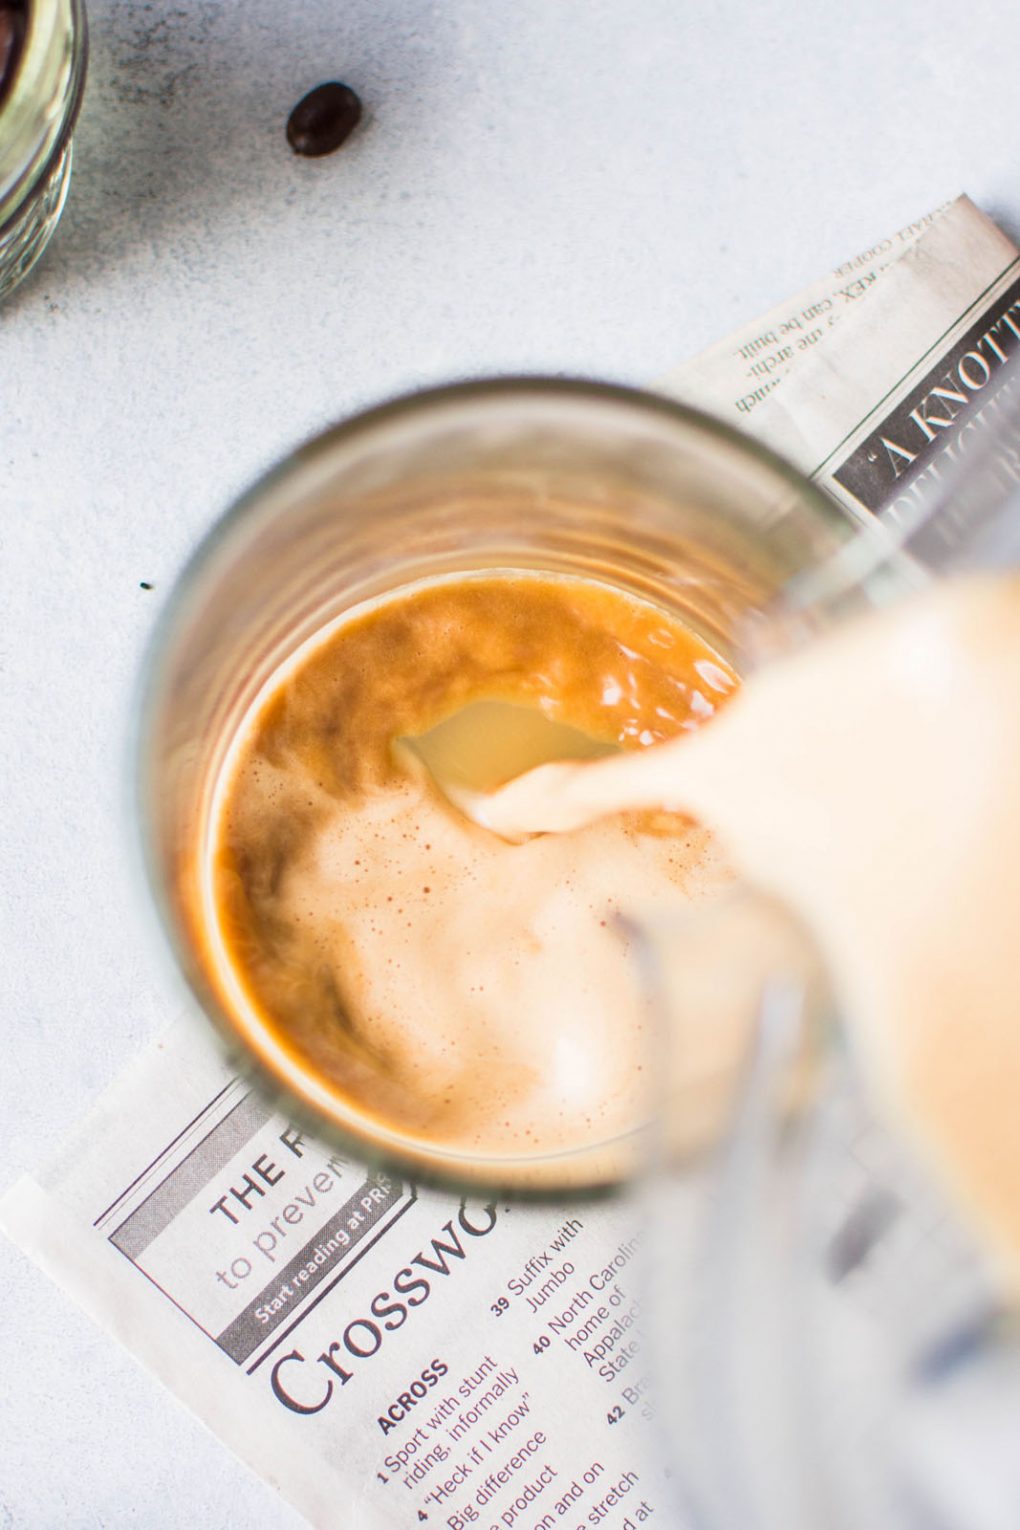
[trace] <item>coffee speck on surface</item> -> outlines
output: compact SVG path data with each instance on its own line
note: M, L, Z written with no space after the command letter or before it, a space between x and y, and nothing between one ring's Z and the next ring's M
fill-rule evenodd
M319 157L332 153L344 143L362 118L361 100L351 88L339 82L334 81L321 84L304 96L293 109L288 119L286 130L287 140L294 152L305 157Z

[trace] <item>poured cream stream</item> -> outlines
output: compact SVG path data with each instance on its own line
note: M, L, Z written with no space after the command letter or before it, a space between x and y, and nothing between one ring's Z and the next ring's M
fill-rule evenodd
M1014 1276L1020 1274L1020 578L987 576L945 583L896 607L868 615L752 677L708 730L635 754L589 764L541 767L490 797L484 816L493 829L510 836L578 828L620 810L655 804L684 809L716 830L743 875L795 908L813 930L827 958L849 1024L884 1100L911 1129L1009 1263Z

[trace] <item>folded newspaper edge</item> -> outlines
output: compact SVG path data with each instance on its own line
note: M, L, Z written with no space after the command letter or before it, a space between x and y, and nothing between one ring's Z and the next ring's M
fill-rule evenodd
M646 1372L639 1343L635 1260L640 1236L632 1209L612 1202L533 1207L458 1200L359 1164L305 1135L232 1076L200 1017L189 1010L119 1077L46 1169L17 1183L0 1204L0 1227L315 1527L387 1530L429 1523L453 1530L526 1530L672 1523L669 1484L652 1448ZM661 389L742 427L798 464L857 515L892 514L924 493L994 412L999 369L1020 345L1020 254L991 221L964 196L870 249L685 365Z
M1010 240L963 195L944 208L892 236L701 355L662 382L661 389L740 426L792 462L856 514L894 515L923 499L995 413L1006 363L1020 352L1020 254Z

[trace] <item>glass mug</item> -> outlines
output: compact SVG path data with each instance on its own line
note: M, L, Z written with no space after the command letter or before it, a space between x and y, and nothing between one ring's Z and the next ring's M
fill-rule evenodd
M371 599L424 579L483 571L533 571L594 579L667 609L728 659L739 661L748 617L766 609L791 579L831 557L857 529L848 516L780 460L726 426L668 400L617 387L561 380L513 379L454 386L401 399L338 425L300 449L254 487L212 530L179 580L156 632L145 669L138 774L144 854L161 921L192 990L232 1050L292 1115L367 1157L393 1163L420 1177L529 1190L591 1189L621 1181L640 1165L642 1129L566 1152L492 1157L454 1152L373 1119L246 1011L210 953L208 921L203 917L202 869L210 848L210 809L219 775L236 732L267 680L296 649L341 614Z

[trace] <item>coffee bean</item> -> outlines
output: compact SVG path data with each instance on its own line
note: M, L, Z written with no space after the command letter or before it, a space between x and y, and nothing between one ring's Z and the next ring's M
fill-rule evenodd
M330 154L341 146L359 122L362 112L361 102L353 90L340 82L327 82L313 89L293 108L287 123L286 133L289 144L296 153L310 158Z

